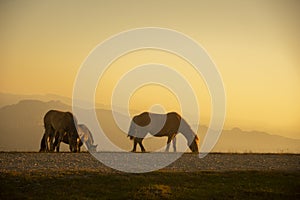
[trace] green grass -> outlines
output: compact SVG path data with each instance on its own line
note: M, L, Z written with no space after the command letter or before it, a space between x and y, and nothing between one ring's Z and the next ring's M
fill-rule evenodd
M192 173L159 171L145 174L136 174L116 173L108 174L83 171L71 172L73 171L61 172L53 172L47 174L40 172L22 174L17 172L3 173L0 174L0 199L102 199L300 199L300 172L257 171L216 172L198 172Z

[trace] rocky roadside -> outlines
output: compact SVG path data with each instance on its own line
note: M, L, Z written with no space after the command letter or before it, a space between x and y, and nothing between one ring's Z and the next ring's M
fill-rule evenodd
M291 171L300 171L300 154L213 154L215 153L209 154L204 158L200 159L197 155L188 153L182 155L179 159L160 170L163 171L194 172L201 171L240 171L247 170L262 171L266 170ZM67 171L87 171L105 173L119 173L119 171L106 166L99 161L90 154L86 152L78 153L47 153L25 152L0 152L0 173L14 172L25 173L36 172L51 173ZM100 152L101 156L120 158L124 159L124 157L129 156L129 153L118 153ZM158 153L154 155L164 159L175 153ZM136 153L137 159L144 155L140 153Z

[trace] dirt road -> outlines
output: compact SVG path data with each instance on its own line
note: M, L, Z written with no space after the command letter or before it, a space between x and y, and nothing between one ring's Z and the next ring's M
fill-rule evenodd
M267 170L292 171L300 171L300 154L210 154L200 160L197 155L191 154L183 154L178 160L160 170L167 171L194 172L201 171L241 171L246 170L263 171ZM75 170L84 171L90 171L108 173L118 173L118 171L106 166L100 162L89 153L51 153L7 152L0 152L0 172L11 172L15 171L20 172L39 172L51 173L54 171L71 171ZM105 158L114 158L118 162L130 154L128 153L110 153L104 152L98 154ZM156 156L158 156L162 159L164 159L170 155L174 155L174 153L157 153ZM140 153L136 153L137 159L144 155Z

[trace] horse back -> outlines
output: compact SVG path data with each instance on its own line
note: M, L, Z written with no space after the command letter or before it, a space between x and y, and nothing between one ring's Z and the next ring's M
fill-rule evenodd
M55 110L51 110L47 112L44 118L44 124L45 128L46 128L50 127L56 130L73 131L76 129L74 119L72 113L68 112L64 112Z
M134 116L133 120L136 125L143 127L149 125L151 121L149 114L149 112L144 112L140 114L141 115Z
M165 121L162 128L161 129L156 135L159 136L167 136L175 134L179 133L178 132L181 121L181 117L178 113L174 112L170 112L170 113L165 114L164 118L161 120L165 120Z
M179 132L178 131L181 121L181 117L178 113L174 112L172 112L165 114L161 114L145 112L141 114L134 117L133 120L134 121L136 125L140 126L141 129L148 129L144 131L146 131L159 137L162 136L167 136L171 134L175 134Z

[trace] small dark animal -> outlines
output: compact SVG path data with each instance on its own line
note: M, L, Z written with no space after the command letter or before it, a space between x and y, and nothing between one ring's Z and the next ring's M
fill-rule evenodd
M40 151L53 152L55 147L57 152L59 152L60 142L64 140L62 139L67 136L68 140L71 153L72 152L77 152L79 149L79 144L78 139L79 137L76 128L76 123L72 113L68 112L63 112L55 110L50 110L45 114L44 119L44 124L45 132L42 140L44 140L44 144L43 146L41 141L41 147ZM55 137L57 139L57 143L54 147L54 145L53 141ZM44 146L45 144L45 148L43 148Z
M165 136L168 137L166 151L169 151L170 142L173 140L173 147L176 152L176 140L175 138L178 133L182 133L187 140L189 148L193 152L198 152L198 143L199 139L188 124L180 115L175 112L171 112L166 114L158 114L145 112L141 114L133 117L129 130L128 135L132 141L133 138L134 142L132 152L135 152L137 144L139 144L142 152L146 151L142 143L143 140L148 133L156 137L161 137Z

